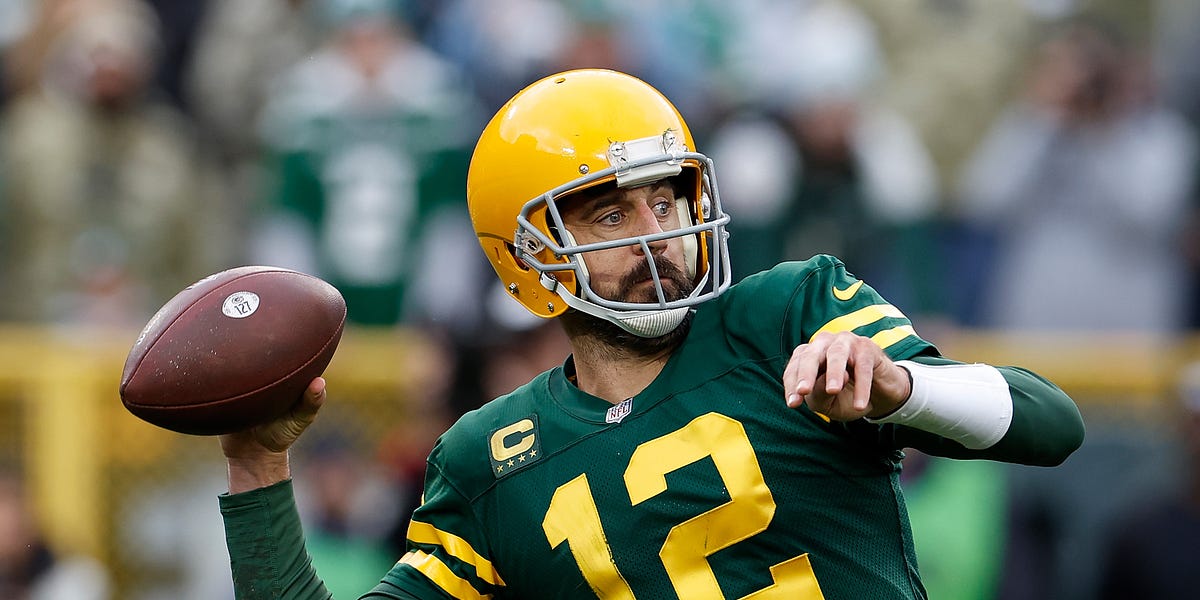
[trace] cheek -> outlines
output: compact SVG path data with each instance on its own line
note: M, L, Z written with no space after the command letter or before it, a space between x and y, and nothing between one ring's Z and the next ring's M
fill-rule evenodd
M684 249L684 242L681 238L677 237L669 239L669 242L666 254L677 261L681 260L685 254Z
M594 281L601 281L612 278L616 275L615 271L620 271L620 263L618 256L621 249L613 249L589 252L580 255L588 271L590 278Z

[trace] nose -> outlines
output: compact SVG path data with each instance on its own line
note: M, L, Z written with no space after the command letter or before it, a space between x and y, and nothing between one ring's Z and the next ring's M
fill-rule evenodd
M645 203L639 203L637 210L637 235L651 235L665 231L663 224L655 213L650 205ZM661 254L668 247L668 240L664 239L653 241L647 243L652 254ZM639 244L634 246L635 253L644 254L643 245Z

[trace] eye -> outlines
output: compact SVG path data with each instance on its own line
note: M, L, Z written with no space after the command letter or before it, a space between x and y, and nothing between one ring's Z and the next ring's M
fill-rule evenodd
M597 221L598 223L606 225L619 225L623 220L623 213L620 211L615 211L604 214Z
M652 209L654 212L660 219L668 217L674 212L674 203L666 201L661 201L654 205Z

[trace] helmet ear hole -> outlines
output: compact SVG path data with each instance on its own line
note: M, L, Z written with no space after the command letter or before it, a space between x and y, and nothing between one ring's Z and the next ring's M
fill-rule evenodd
M515 246L506 242L503 247L507 250L506 256L496 248L496 260L499 262L509 262L511 266L522 271L529 271L530 268L526 262L518 257Z

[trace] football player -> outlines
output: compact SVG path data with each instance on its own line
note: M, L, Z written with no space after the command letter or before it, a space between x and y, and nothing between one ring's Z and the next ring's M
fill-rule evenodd
M468 173L468 207L483 250L511 296L536 315L561 320L573 349L566 362L464 417L442 436L428 460L423 502L411 518L407 552L366 598L687 598L924 598L898 474L906 446L941 456L1056 466L1082 443L1083 424L1075 404L1057 387L1025 369L953 362L917 334L906 316L829 255L784 264L731 285L725 224L714 164L698 151L684 121L666 97L633 76L605 70L577 70L546 77L518 93L496 114L478 141ZM238 598L328 598L328 594L307 560L290 484L286 449L312 420L325 395L323 379L317 379L291 417L221 439L229 463L230 493L221 497Z

